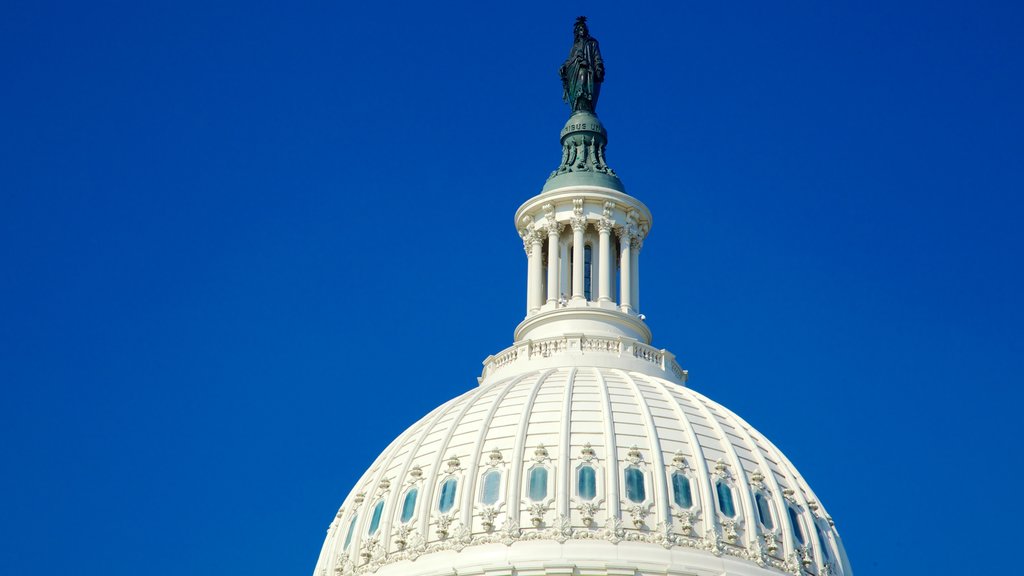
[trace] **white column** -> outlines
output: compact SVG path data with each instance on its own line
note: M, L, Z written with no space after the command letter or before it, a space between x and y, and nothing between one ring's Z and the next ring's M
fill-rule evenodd
M640 292L639 269L639 256L642 245L642 241L639 235L631 237L631 279L632 283L631 290L631 294L632 298L631 303L633 310L639 312L639 296Z
M572 281L572 300L585 300L584 283L584 232L586 224L586 219L581 216L571 218L571 224L573 231L573 258Z
M565 242L560 242L560 253L559 267L560 287L559 298L561 299L562 296L569 297L570 276L569 265L569 254L568 250L569 242L568 240Z
M616 230L620 241L620 307L623 312L632 312L631 272L632 270L631 257L631 240L632 234L630 228L623 226Z
M610 237L613 226L612 220L604 218L598 222L599 238L599 250L598 261L600 262L599 273L599 301L612 301L611 278L614 268L611 259L611 254Z
M559 234L561 226L549 222L548 229L548 256L547 279L547 303L552 304L557 302L559 294L559 283L558 279L559 263Z
M532 244L530 240L529 232L520 231L523 240L524 250L527 256L527 282L526 305L526 312L529 313L531 309L531 303L533 279L533 272L534 268L532 250Z
M543 239L542 234L538 231L531 231L529 238L531 244L529 264L529 311L534 312L539 310L543 301L542 284L542 247Z

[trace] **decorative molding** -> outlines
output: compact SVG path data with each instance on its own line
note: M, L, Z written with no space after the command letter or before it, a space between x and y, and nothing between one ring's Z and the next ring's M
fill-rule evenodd
M470 546L499 543L509 546L517 542L543 540L562 542L573 540L602 540L614 544L622 542L656 544L667 549L686 548L708 551L717 556L731 556L801 576L813 560L807 547L801 548L799 557L795 550L785 562L764 553L765 547L770 551L772 547L755 544L745 548L728 542L728 538L714 531L702 538L693 536L692 522L687 529L680 523L666 524L661 522L653 529L626 529L618 518L609 518L603 528L596 528L592 522L585 528L574 528L569 518L559 515L551 527L545 527L543 520L549 508L541 503L530 508L532 528L523 530L513 518L507 519L500 528L494 529L493 517L488 513L491 528L482 533L472 533L469 528L458 523L453 514L435 516L435 522L439 539L427 544L413 529L399 530L395 539L397 550L386 554L379 542L371 539L360 552L360 558L367 558L359 565L354 564L347 553L341 553L336 559L334 571L338 576L353 576L372 573L383 566L404 560L414 560L423 555L447 550L460 551ZM591 519L599 509L596 504L586 503L580 505L581 515L590 505ZM644 518L650 512L638 511L637 517ZM694 514L690 521L697 520Z
M590 442L586 442L581 450L581 454L580 459L584 462L589 463L597 459L596 454Z
M596 222L596 227L600 233L611 233L615 226L615 222L607 217L603 217Z
M583 216L573 216L570 220L570 224L574 232L581 232L585 231L587 224L587 219Z

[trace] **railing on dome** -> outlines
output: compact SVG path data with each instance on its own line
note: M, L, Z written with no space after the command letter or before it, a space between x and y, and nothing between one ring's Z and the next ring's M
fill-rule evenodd
M621 357L631 357L651 364L685 382L687 378L687 372L680 367L672 353L664 349L658 349L635 340L623 337L614 338L577 335L564 336L519 342L495 355L485 358L481 381L505 367L523 360L552 357L572 352L581 353L601 353Z

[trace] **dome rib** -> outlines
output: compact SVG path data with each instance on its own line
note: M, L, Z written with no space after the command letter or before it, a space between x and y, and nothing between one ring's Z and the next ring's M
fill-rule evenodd
M516 440L506 499L508 506L507 517L518 522L520 516L521 492L520 488L522 477L524 472L525 446L530 416L539 390L550 375L555 372L555 369L548 369L541 373L534 384L524 404L522 414L516 434Z
M650 454L654 470L653 477L656 496L654 503L657 513L656 517L659 526L669 527L671 522L668 490L666 480L666 471L661 440L647 401L635 380L626 371L618 370L616 372L630 385L637 405L645 422Z
M707 457L696 433L675 393L684 394L684 389L673 390L659 382L658 388L667 399L675 414L680 425L684 430L693 451L693 464L697 469L697 480L701 485L699 492L701 502L703 533L705 535L712 533L716 530L715 504L713 500L713 489L710 472L707 466Z
M437 450L432 466L428 473L430 481L423 486L423 504L426 508L421 509L420 520L420 533L424 539L428 538L434 492L441 477L440 471L441 463L446 457L446 453L452 437L459 424L467 412L481 396L492 390L490 387L481 387L462 397L464 401L462 406L454 418Z
M817 536L813 531L816 530L816 518L811 513L805 493L806 487L799 474L788 458L769 441L765 437L765 441L779 457L781 466L789 481L792 482L793 498L802 509L797 511L799 515L809 521L804 532L807 541L804 547L813 549L819 565L824 563L824 557L820 549ZM787 529L787 534L792 544L792 554L796 554L800 548L792 537L793 529L787 512L784 516ZM743 421L739 416L734 416L738 420ZM782 502L785 506L785 498Z
M394 440L381 454L363 477L372 476L373 480L368 484L364 484L362 478L353 491L361 491L371 503L376 500L376 493L381 479L388 469L387 464L393 460L395 454L407 442L407 431ZM369 514L360 514L358 518L352 541L348 550L342 550L340 554L347 554L351 558L357 558L357 552L362 544L369 519ZM438 418L445 410L446 403L428 414L427 419L433 414L438 413ZM335 545L341 545L342 539L338 538ZM387 500L384 508L388 506Z
M390 535L393 523L394 514L401 493L400 489L404 484L418 452L424 441L439 421L443 419L458 402L460 396L440 406L440 407L423 419L428 420L420 430L411 430L402 436L404 445L408 443L414 432L420 432L409 454L402 465L400 474L395 479L397 487L385 507L386 513L382 525L382 530L388 530L384 534ZM384 544L385 549L390 550L391 546L390 537ZM352 555L358 548L354 545L349 549Z
M782 489L756 440L750 432L751 427L744 421L729 410L728 414L735 420L737 429L747 443L752 447L751 452L758 461L758 465L769 486L773 500L780 500L783 496ZM775 510L775 519L779 527L788 526L789 518L785 510ZM784 535L783 550L783 558L788 557L793 551L792 542L785 536L790 536L791 532ZM757 516L751 520L758 534L764 534ZM785 517L784 521L781 517Z
M484 418L484 425L481 426L476 438L475 447L469 468L471 472L466 479L464 492L462 497L463 507L461 514L461 520L464 525L472 526L473 518L473 503L476 492L476 484L480 474L480 464L481 456L486 447L484 446L490 423L509 391L526 378L527 373L511 379L495 396Z
M576 375L579 370L575 367L571 367L567 378L563 395L559 444L556 496L556 502L558 502L558 512L560 516L566 518L570 516L571 477L570 462L571 440L571 420L569 416L572 412L572 399Z
M614 419L608 387L601 370L597 368L593 368L594 373L602 399L602 407L605 437L604 445L606 450L605 463L606 470L605 478L608 507L607 513L610 521L621 517L621 510L618 486L618 450Z
M736 479L733 483L737 486L737 490L740 494L743 508L744 522L748 525L753 518L753 503L748 489L742 487L749 487L749 480L733 444L715 414L698 398L694 403L714 428L720 439L722 445L730 464L735 471ZM743 533L746 544L745 548L750 546L751 540L748 528L744 529ZM717 517L717 506L710 509ZM696 396L691 391L687 390L692 398ZM738 481L742 474L742 482Z

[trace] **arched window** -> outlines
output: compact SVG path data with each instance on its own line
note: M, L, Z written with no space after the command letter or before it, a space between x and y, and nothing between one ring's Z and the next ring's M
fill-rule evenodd
M826 562L832 562L832 554L828 539L823 532L819 524L815 524L816 531L819 544L823 552L824 558Z
M343 547L344 550L347 550L351 542L353 536L357 521L359 515L354 515L351 519Z
M735 509L733 499L732 489L727 484L721 480L717 480L716 483L716 490L718 498L719 508L723 515L731 518L735 516Z
M774 526L773 520L769 503L763 493L759 492L755 492L755 500L759 519L762 525L769 530L773 530Z
M414 487L409 490L406 494L403 503L401 515L401 522L404 523L408 522L413 516L415 509L416 501L418 493L418 489Z
M547 495L548 481L548 473L546 468L538 466L530 471L529 478L529 498L534 501L541 501L545 499Z
M683 508L691 508L693 504L690 479L684 474L677 471L672 474L672 489L673 499L676 505Z
M578 471L578 495L583 500L593 500L596 496L596 473L594 468L589 465L582 465Z
M584 248L584 287L585 297L588 301L592 299L592 266L593 262L591 245L586 245Z
M457 486L457 480L454 478L449 478L444 481L441 487L441 491L438 502L438 508L441 513L446 513L450 511L454 505Z
M625 479L626 495L629 500L635 503L641 503L646 499L645 492L644 477L643 473L639 468L633 467L627 467L624 473Z
M799 545L805 545L805 539L801 523L797 512L792 506L787 506L788 513L791 523L793 536Z
M499 497L500 482L501 476L501 472L497 470L489 470L483 476L480 498L482 503L487 505L491 505L496 503Z
M375 534L379 528L380 521L384 506L385 501L381 498L376 504L373 510L368 531L369 536Z

